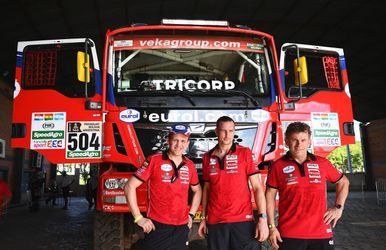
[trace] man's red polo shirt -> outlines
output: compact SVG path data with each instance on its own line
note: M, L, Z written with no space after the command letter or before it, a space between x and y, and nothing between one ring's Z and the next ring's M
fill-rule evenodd
M307 160L302 165L290 158L289 153L275 162L274 162L268 176L267 183L267 187L278 189L279 195L279 219L278 228L282 237L290 238L309 239L319 239L332 238L332 230L330 225L326 225L323 221L324 214L327 208L326 199L326 180L334 183L340 180L344 176L325 158L308 153Z
M199 183L196 169L194 163L185 157L180 165L176 166L168 157L167 153L165 152L162 154L156 154L148 157L140 169L138 169L134 176L143 182L148 181L149 203L149 207L147 212L147 216L152 219L161 223L173 225L182 225L188 223L188 212L189 214L188 197L189 189L190 185L198 185ZM175 177L175 169L178 169L178 178Z
M203 157L203 180L210 183L210 190L207 208L208 224L224 223L248 221L253 221L253 214L251 200L251 194L248 182L248 177L260 172L253 162L251 150L233 143L231 150L226 154L222 160L212 154L217 146L208 152Z

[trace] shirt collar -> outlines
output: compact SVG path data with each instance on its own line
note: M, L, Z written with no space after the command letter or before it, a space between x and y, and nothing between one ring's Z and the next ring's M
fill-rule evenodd
M314 154L307 152L307 157L306 161L314 161L316 160L316 156ZM291 156L289 150L282 158L283 160L290 161L294 161L294 160Z
M235 153L236 151L237 144L233 142L233 143L231 147L229 152ZM219 147L218 143L216 146L209 151L209 155L212 155L215 149Z
M162 160L167 160L171 161L169 157L168 156L168 150L164 150L166 151L162 151ZM182 155L182 162L185 162L186 164L186 156L184 155Z

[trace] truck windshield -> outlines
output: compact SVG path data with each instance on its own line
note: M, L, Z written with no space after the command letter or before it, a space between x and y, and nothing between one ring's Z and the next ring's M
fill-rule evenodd
M205 107L224 107L224 105L235 106L245 106L270 105L269 75L266 57L262 48L255 51L207 49L168 48L166 49L159 49L115 50L113 55L114 65L114 73L113 80L117 106L150 106L148 98L156 105L167 107L190 107L194 106ZM168 98L172 96L178 98ZM160 100L155 100L156 96Z

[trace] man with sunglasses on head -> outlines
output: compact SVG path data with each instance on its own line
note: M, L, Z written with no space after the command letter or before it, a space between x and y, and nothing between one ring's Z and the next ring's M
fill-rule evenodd
M169 134L168 141L169 149L167 151L149 156L143 164L129 180L125 187L125 195L135 223L145 231L144 249L155 249L160 250L165 249L189 249L188 238L189 229L192 227L192 222L201 200L202 191L200 186L196 169L194 163L183 155L189 144L190 131L185 125L177 124L171 127ZM136 190L143 182L147 182L148 190L149 205L146 219L140 212L137 202ZM189 187L193 193L192 203L189 209L188 199Z

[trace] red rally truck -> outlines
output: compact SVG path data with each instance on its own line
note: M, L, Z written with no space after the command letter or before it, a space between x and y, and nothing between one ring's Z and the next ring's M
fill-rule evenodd
M272 35L244 27L233 27L224 21L182 20L166 19L159 25L136 25L107 32L103 54L103 69L100 68L95 43L87 38L18 42L14 100L12 146L36 151L52 163L90 163L99 170L99 183L94 228L95 248L108 249L115 247L128 248L138 239L138 228L134 225L124 195L123 186L148 155L167 149L166 140L170 126L176 122L186 124L192 132L187 155L196 165L199 175L201 174L203 154L216 145L215 122L220 116L227 115L236 121L235 142L252 149L253 159L262 171L261 177L264 183L269 164L287 151L283 143L283 132L288 124L294 121L304 121L312 127L313 144L310 150L325 157L338 146L354 143L353 116L344 54L343 49L290 43L281 46L280 61ZM138 200L141 211L147 212L147 185L142 185L138 191Z

